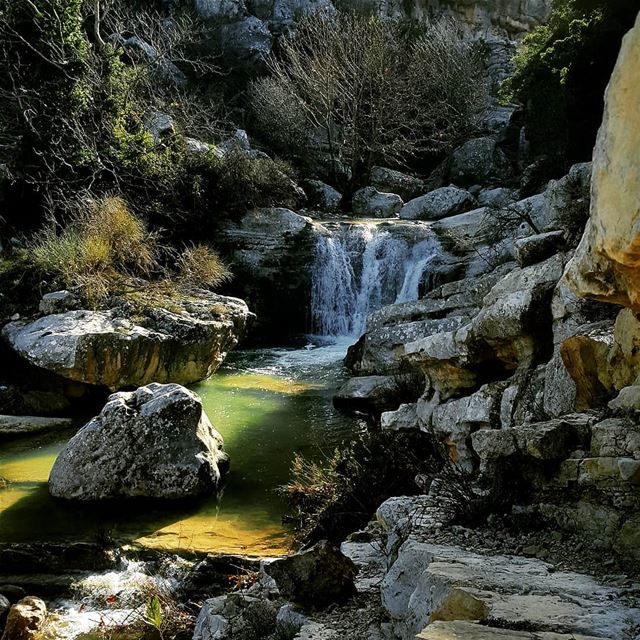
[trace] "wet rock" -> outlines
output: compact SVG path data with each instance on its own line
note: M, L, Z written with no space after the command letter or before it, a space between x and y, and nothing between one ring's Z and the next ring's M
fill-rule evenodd
M407 201L417 197L427 191L424 181L420 179L393 169L378 166L374 166L371 171L370 176L371 185L382 192L398 194L403 200Z
M222 437L212 426L197 395L178 385L162 385L154 383L132 392L122 392L110 396L102 411L72 438L55 461L49 480L49 489L52 496L69 500L90 501L129 497L145 497L175 499L205 495L215 492L221 477L228 467L228 459L223 450Z
M8 416L0 415L0 438L17 436L27 434L69 430L73 425L73 420L66 418L23 416Z
M403 205L402 199L398 194L381 192L373 187L364 187L354 194L352 202L353 214L358 217L373 218L390 218L397 217L398 213Z
M10 604L14 604L28 595L23 588L16 585L8 584L0 584L0 595L6 599ZM5 612L8 613L8 610Z
M515 245L516 260L521 267L529 266L547 259L560 250L564 244L564 232L560 231L553 231L539 234L516 240Z
M328 541L321 541L309 549L285 558L276 560L264 566L266 573L274 578L282 595L287 598L306 607L321 608L335 602L343 602L355 594L354 580L356 572L354 563Z
M640 198L640 175L637 169L637 157L640 146L640 130L635 125L640 117L640 79L637 72L637 61L640 50L640 16L634 28L625 36L616 65L607 89L603 124L600 129L594 153L593 165L591 217L567 274L567 279L580 295L629 307L640 312L640 275L637 267L640 254L640 238L638 229L639 211L637 204Z
M466 190L453 186L448 186L436 190L407 202L398 213L401 219L433 221L459 214L473 209L476 203L475 198Z
M21 600L16 604L12 606L8 614L2 640L35 640L46 618L47 610L45 603L38 598L30 596Z
M505 155L496 145L496 140L490 137L471 139L453 152L451 159L450 177L454 184L465 186L478 184L483 185L501 182L510 177L511 173L510 163Z
M333 398L333 403L336 408L347 413L358 413L375 416L379 415L384 411L397 407L396 388L393 377L387 376L364 376L349 379L337 392Z
M120 555L117 550L106 545L90 542L49 543L19 543L0 545L0 574L8 575L12 574L33 575L58 574L82 571L106 571L116 569L120 563ZM0 587L0 592L13 600L9 593L17 593L14 591L5 591L4 587Z

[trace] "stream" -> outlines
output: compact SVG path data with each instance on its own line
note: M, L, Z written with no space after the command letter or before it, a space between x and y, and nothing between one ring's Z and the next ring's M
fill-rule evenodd
M292 462L296 451L317 459L330 455L341 442L352 437L358 426L355 421L336 412L331 403L333 393L345 376L341 363L350 340L330 340L315 339L301 348L246 350L232 353L223 367L211 378L192 387L202 398L205 411L223 436L232 463L221 497L177 505L136 503L129 507L120 503L89 508L85 505L74 506L52 499L47 492L47 479L55 458L72 434L27 437L3 444L0 453L0 475L9 481L8 489L0 490L0 542L91 540L106 534L125 542L135 542L156 549L248 554L255 556L279 555L289 548L290 533L282 521L287 506L275 489L288 481Z

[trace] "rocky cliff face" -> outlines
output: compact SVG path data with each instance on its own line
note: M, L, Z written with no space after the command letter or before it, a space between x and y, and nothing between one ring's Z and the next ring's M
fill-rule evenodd
M624 39L620 55L607 91L604 119L594 152L591 212L591 218L575 257L566 277L580 295L630 307L636 312L640 312L640 210L640 169L638 160L640 152L640 73L640 18L635 27Z

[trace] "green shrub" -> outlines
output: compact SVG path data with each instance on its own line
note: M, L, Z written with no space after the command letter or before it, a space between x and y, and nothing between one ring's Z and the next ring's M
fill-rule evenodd
M124 201L119 198L110 197L99 201L92 201L75 211L61 229L51 223L33 238L28 248L30 259L35 269L44 275L52 277L58 285L78 290L89 300L97 304L111 293L120 290L127 279L133 277L149 276L157 265L157 245L155 235L148 231L142 220L131 213Z
M526 37L515 58L515 71L503 89L503 98L524 104L526 132L534 153L555 156L567 164L590 159L597 131L602 119L604 93L619 51L621 39L633 23L639 9L637 0L554 0L553 10L548 24L539 27Z
M177 281L188 286L197 286L207 288L216 288L230 279L231 273L228 268L222 261L217 253L205 245L194 245L185 248L179 255L177 259Z

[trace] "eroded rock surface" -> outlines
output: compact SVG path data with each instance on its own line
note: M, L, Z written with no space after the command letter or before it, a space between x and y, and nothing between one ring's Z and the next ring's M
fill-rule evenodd
M80 501L94 501L107 499L140 497L171 499L185 498L210 494L217 490L222 474L228 469L228 459L223 450L222 436L215 430L204 411L199 397L194 393L176 384L162 385L153 383L131 392L122 392L111 395L102 411L78 432L67 444L54 463L49 479L49 491L54 497Z
M252 317L244 301L197 289L165 307L149 308L133 319L126 307L104 311L76 310L45 316L31 322L16 321L6 325L1 334L12 349L31 364L69 380L106 387L113 391L129 387L141 386L152 382L189 384L210 376L243 336Z

